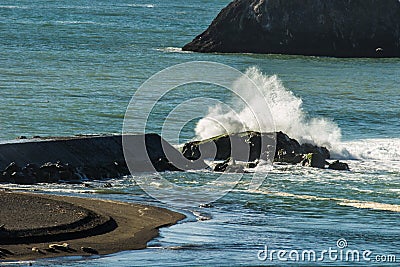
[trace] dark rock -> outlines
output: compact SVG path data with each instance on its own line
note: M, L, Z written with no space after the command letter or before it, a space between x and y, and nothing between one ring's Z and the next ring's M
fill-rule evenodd
M15 172L11 175L11 179L14 183L19 184L24 184L29 185L37 183L36 178L33 174L29 173Z
M59 171L60 180L69 181L69 180L73 180L74 176L73 176L74 174L72 172L68 171Z
M222 10L205 32L196 37L193 41L184 46L183 50L202 52L228 52L251 53L286 54L343 57L400 57L400 2L396 0L262 0L235 0Z
M317 168L325 168L326 163L326 159L324 156L324 155L317 153L308 153L310 154L305 154L302 163L303 166L305 166Z
M110 183L106 183L102 186L105 188L111 188L112 186L112 184Z
M60 179L61 181L60 171L63 171L64 169L61 165L60 163L54 163L48 162L40 166L40 167L37 173L37 178L38 182L47 183L55 183L59 182Z
M229 165L234 165L235 163L230 156L229 158L228 158L222 162L220 163L218 163L214 166L213 171L218 172L225 172Z
M97 180L101 179L102 176L99 170L100 170L100 167L96 166L84 166L82 169L82 173L83 173L85 178L91 180Z
M215 206L213 204L209 203L203 203L205 204L201 204L200 203L199 208L212 208Z
M11 173L16 172L20 172L22 170L21 167L20 167L14 162L11 163L6 167L4 171L11 174Z
M321 147L307 143L300 145L300 149L302 154L317 153L322 155L327 159L331 158L330 157L330 153L328 149L324 147Z
M327 168L334 170L342 170L349 171L350 169L348 164L346 163L341 162L338 160L336 161L332 162L334 163L329 164L329 167Z
M39 169L39 165L33 163L29 163L21 170L23 171L25 169L29 170L36 171Z
M228 158L228 159L221 163L216 164L213 170L216 172L238 173L243 173L245 172L244 167L243 165L237 164L236 163L232 158Z
M27 164L26 166L22 168L21 172L19 172L19 176L18 179L15 179L14 177L14 182L20 184L35 184L37 181L37 177L38 165L34 164Z
M288 163L295 164L301 163L303 159L303 155L299 154L297 154L289 161L288 162Z
M283 162L293 164L297 164L303 161L304 154L314 153L322 155L323 158L328 159L330 158L330 153L328 149L324 147L321 147L307 143L300 145L298 141L291 138L282 132L277 132L277 145L275 158L275 162Z
M192 170L203 169L207 166L201 159L198 159L194 162L186 158L177 150L158 135L154 134L148 134L141 136L133 136L125 137L124 141L130 148L124 147L124 153L126 162L131 171L138 172L167 171Z
M303 154L313 153L321 155L324 160L329 158L330 154L328 149L309 144L301 144L296 140L291 138L283 132L271 133L249 132L240 133L228 135L228 134L217 136L206 140L190 142L185 144L182 151L183 155L189 159L199 159L224 160L225 162L217 164L214 168L214 171L225 171L228 165L233 165L228 163L230 158L240 161L249 162L254 162L260 159L271 161L288 163L293 164L297 164L303 161ZM257 165L249 165L254 167ZM276 149L273 148L276 144Z
M34 184L38 182L52 183L57 182L61 180L70 182L73 181L81 181L80 176L76 172L75 168L74 168L68 164L63 164L59 162L54 163L48 162L39 167L38 164L28 163L25 167L21 168L14 162L7 167L0 177L0 181L6 181L15 183L20 184Z
M153 165L157 172L158 171L183 171L173 165L166 157L160 157L160 158L154 161L152 161Z
M74 183L81 183L81 176L78 172L78 170L69 164L64 164L58 161L59 162L53 163L49 162L44 164L40 167L36 173L39 182L52 183L61 181L65 182Z
M186 158L190 160L198 160L201 156L200 150L199 147L200 142L196 142L190 142L185 144L183 148L182 153L184 156Z
M293 154L298 154L302 152L301 150L301 146L297 140L291 138L287 135L281 131L276 133L276 149L275 158L277 158L279 150L281 152L280 153L288 155Z
M251 162L247 163L246 168L256 168L259 162L257 161L253 162Z
M130 135L62 137L54 137L41 140L30 140L25 142L5 143L0 145L0 171L0 182L14 182L13 179L22 180L23 176L36 177L36 182L51 183L62 181L67 182L79 182L82 178L92 179L115 178L131 174L127 162L133 172L152 171L158 171L202 169L208 166L201 160L193 162L184 158L180 152L156 134L147 134L143 135ZM10 176L15 172L14 178ZM22 170L19 166L25 166Z
M281 162L293 164L297 164L301 162L303 160L303 156L302 154L298 154L293 152L289 153L284 149L279 149L281 150L277 151L277 154L274 160L276 161L274 162Z
M129 173L129 170L125 162L126 161L114 161L113 163L115 167L115 168L119 175L117 176L119 177L125 175L127 174L125 173Z
M115 162L111 162L113 163L106 164L100 167L101 177L101 179L108 178L112 178L119 177L121 176L119 172L118 171L117 164L116 166Z
M0 183L9 181L10 179L9 175L8 177L6 172L2 172L1 174L0 172Z
M217 163L214 168L213 171L218 172L224 172L228 166L228 163L225 161L221 163Z
M7 166L1 174L0 177L0 182L12 182L19 183L18 181L21 181L21 183L25 183L22 180L23 173L22 172L22 168L19 166L14 162L12 162ZM17 180L17 182L15 182L15 180L16 178Z
M97 250L90 247L81 247L81 249L82 251L87 253L90 254L99 254L99 252Z
M248 131L250 132L246 132L233 134L226 134L200 141L189 142L184 145L182 151L183 156L191 160L205 159L220 160L226 160L230 158L240 161L250 162L255 160L272 158L275 152L276 137L274 133L262 133Z

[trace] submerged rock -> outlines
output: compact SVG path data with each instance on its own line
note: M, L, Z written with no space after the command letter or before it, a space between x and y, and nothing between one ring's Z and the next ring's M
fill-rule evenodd
M334 170L340 170L349 171L350 169L348 164L343 162L341 162L338 160L330 164L328 168Z
M257 161L247 163L246 168L247 168L251 169L256 168L259 163L258 159Z
M318 153L309 153L304 155L304 158L301 165L311 167L324 169L326 164L326 159L322 154Z
M229 162L227 162L231 159L228 159L221 163L218 163L214 166L213 171L218 172L224 172L228 166L229 164Z
M205 32L199 35L191 42L184 46L182 50L201 52L226 52L284 54L344 57L400 57L400 1L396 0L235 0L222 10Z
M245 168L244 165L238 164L237 165L236 161L231 158L228 158L228 159L221 163L216 164L214 168L212 169L216 172L238 173L243 173L245 172Z
M225 170L224 172L231 173L245 173L246 171L245 172L244 167L245 166L241 165L235 164L237 165L228 165Z

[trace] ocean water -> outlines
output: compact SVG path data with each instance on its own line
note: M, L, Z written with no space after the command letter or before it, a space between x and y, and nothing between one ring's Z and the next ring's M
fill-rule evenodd
M149 243L149 248L138 251L128 251L102 257L75 257L36 261L35 266L222 266L309 265L353 266L355 262L327 258L323 261L286 261L258 259L258 253L267 246L271 250L313 250L319 253L330 248L340 250L336 241L345 238L348 246L342 250L372 251L371 261L360 260L359 265L396 266L396 263L378 262L376 256L394 255L400 263L400 59L345 59L276 55L234 54L203 54L182 52L179 48L203 31L228 1L194 0L136 1L12 1L0 0L0 141L10 140L20 136L46 136L121 132L126 109L137 88L151 76L167 67L191 61L212 61L225 64L246 73L269 99L269 105L277 128L301 140L329 146L334 157L349 163L351 172L343 172L311 169L294 166L276 165L272 170L260 169L254 174L265 181L259 189L248 191L250 173L229 193L207 208L196 207L177 210L186 213L188 219L174 226L162 229L159 237ZM102 182L92 182L92 189L74 185L1 186L58 194L141 202L164 206L143 192L135 183L135 176L110 180L114 188L101 189ZM209 97L234 105L234 96L229 91L211 86L193 84L176 89L159 102L150 117L147 131L160 133L166 116L177 105L192 97ZM215 116L227 124L231 119L214 105L202 111L195 106L178 111L176 125L181 125L180 117L197 117L182 126L177 145L197 137L205 137L211 134L212 124L206 116ZM205 172L164 173L169 180L184 186L200 185L216 178L217 174ZM168 136L168 129L162 135Z

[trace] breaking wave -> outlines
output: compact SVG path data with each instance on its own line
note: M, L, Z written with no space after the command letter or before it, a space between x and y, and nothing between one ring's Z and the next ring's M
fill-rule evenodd
M266 99L253 99L249 103L254 107L243 107L239 113L231 112L225 112L221 105L210 107L208 114L197 123L195 130L197 138L204 139L226 133L230 133L254 130L252 127L258 124L253 122L254 118L251 114L252 110L260 110L252 105L257 105L263 101L267 101L275 126L267 125L261 126L261 131L265 132L276 131L282 131L302 143L310 143L321 146L325 146L335 154L343 155L348 153L340 147L341 139L341 130L332 120L325 118L314 118L308 119L307 113L303 108L303 101L289 90L285 88L282 82L277 75L267 76L255 67L251 67L246 70L245 75L234 82L233 89L241 94L246 94L246 88L248 88L249 78L255 83Z

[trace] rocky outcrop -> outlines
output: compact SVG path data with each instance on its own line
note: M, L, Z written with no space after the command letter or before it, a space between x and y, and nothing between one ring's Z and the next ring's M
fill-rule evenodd
M338 161L335 161L329 164L328 168L334 170L340 170L349 171L350 169L348 164L343 162L341 162L337 160Z
M243 172L245 168L234 162L238 161L247 162L246 168L255 168L260 160L288 164L297 164L301 163L304 166L319 168L324 168L328 164L330 169L343 170L348 169L348 165L339 161L335 162L330 165L326 160L330 158L330 153L327 148L314 145L307 143L301 144L296 140L291 138L283 132L269 133L250 132L220 135L206 140L189 142L184 145L182 149L182 154L188 159L194 161L200 160L223 161L216 164L211 168L215 171L220 172Z
M330 158L330 153L328 149L324 147L321 147L307 143L301 144L301 146L297 140L291 138L282 132L277 132L276 135L277 143L276 147L276 151L274 160L277 162L283 162L295 164L299 163L303 161L306 154L317 154L321 156L325 160Z
M306 143L301 145L297 140L291 138L283 132L269 133L262 133L249 131L241 133L220 135L215 137L200 141L187 142L182 149L183 156L191 160L205 159L220 160L226 160L230 158L239 161L252 162L260 159L265 160L270 159L277 162L296 163L300 163L303 159L303 154L314 153L321 154L324 159L330 159L330 152L325 147L321 147Z
M40 166L36 164L29 163L22 168L14 162L11 162L0 175L0 182L10 182L18 184L52 183L62 181L70 183L74 182L79 183L81 182L82 175L77 168L72 167L68 164L63 164L59 162L54 163L48 162Z
M17 142L0 144L0 182L8 182L21 184L50 183L63 181L71 183L79 182L83 179L92 179L115 178L130 174L130 170L134 172L177 171L181 169L177 165L189 169L197 167L183 157L180 152L156 134L147 134L145 135L134 135L124 136L127 143L126 151L123 151L122 136L118 135L110 136L90 136L68 137L26 139ZM169 160L174 159L174 164ZM129 169L126 163L129 162Z
M259 159L266 159L270 156L269 152L274 153L276 141L274 133L265 133L261 134L257 132L253 132L247 132L232 134L226 134L200 141L188 142L183 146L182 153L184 157L190 160L208 159L219 160L226 160L232 157L234 160L250 162Z
M199 35L191 42L184 46L183 50L202 52L223 52L285 54L344 57L400 57L400 2L396 0L235 0L222 10L206 31Z
M134 172L177 171L211 169L203 160L224 161L212 163L211 170L219 172L228 172L237 173L246 172L245 168L255 168L260 161L275 162L294 164L301 163L305 166L323 168L329 163L324 162L331 157L327 148L306 144L302 144L281 132L273 133L261 133L249 131L235 134L227 134L200 141L189 142L183 146L182 153L156 134L117 136L91 136L26 139L17 142L0 144L0 182L23 184L48 183L64 182L69 183L80 183L83 179L96 180L106 178L117 178ZM329 165L329 169L342 170L348 170L348 165L340 162L335 162ZM240 161L247 164L236 164Z
M326 159L322 154L318 153L308 153L303 156L302 165L305 166L311 167L324 169L327 164Z

